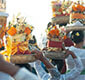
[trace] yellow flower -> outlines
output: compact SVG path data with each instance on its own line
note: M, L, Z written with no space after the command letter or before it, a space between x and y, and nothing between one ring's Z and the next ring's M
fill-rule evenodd
M76 36L80 36L80 35L77 31Z

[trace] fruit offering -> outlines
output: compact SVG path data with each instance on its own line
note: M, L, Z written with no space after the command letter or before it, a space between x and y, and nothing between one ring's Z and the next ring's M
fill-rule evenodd
M85 24L85 7L82 2L81 4L79 0L78 2L75 2L72 6L72 10L70 14L70 23L81 22L79 23Z
M28 22L26 22L24 17L16 16L18 17L13 17L13 19L10 23L9 21L8 29L6 33L7 33L5 36L4 42L5 44L6 55L10 56L8 55L21 54L30 54L31 53L28 47L29 43L28 42L32 37L31 31L32 33L33 29L33 26L32 26L28 24L26 23Z

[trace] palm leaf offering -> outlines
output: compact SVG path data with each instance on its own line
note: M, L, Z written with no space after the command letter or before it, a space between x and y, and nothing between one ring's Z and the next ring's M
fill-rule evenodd
M5 36L4 44L5 42L5 51L4 51L1 53L9 57L12 55L19 54L31 54L31 53L28 46L29 45L28 41L32 38L32 34L31 33L33 29L33 26L32 26L28 24L27 25L26 18L24 17L20 17L20 13L16 16L18 17L13 16L12 22L11 20L9 26L8 24L8 29L6 33L8 34Z

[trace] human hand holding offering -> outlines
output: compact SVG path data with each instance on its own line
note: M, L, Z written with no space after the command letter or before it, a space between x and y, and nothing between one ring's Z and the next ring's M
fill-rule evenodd
M31 52L37 53L35 55L35 58L43 62L45 65L47 69L54 68L54 65L50 63L48 59L44 56L42 51L35 50Z
M74 58L72 59L77 58L75 54L71 51L67 49L65 49L66 54L65 54L64 58L68 57L70 54L72 57Z
M36 54L34 55L36 59L41 60L42 61L44 57L42 52L38 50L34 50L31 52Z

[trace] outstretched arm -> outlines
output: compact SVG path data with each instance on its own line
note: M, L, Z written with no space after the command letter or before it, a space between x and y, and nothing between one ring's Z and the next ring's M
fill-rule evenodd
M73 69L70 73L63 75L60 74L57 68L54 67L47 59L47 58L42 55L42 52L34 50L36 51L33 51L37 54L36 55L35 57L44 63L49 72L50 72L52 79L57 80L55 79L68 80L75 80L73 79L77 78L78 74L79 76L82 70L83 70L83 66L81 60L76 57L73 52L72 52L68 50L66 50L66 54L67 52L66 56L70 54L73 58L76 66L75 65L75 69L74 67Z
M34 67L37 73L39 80L48 80L50 77L50 75L43 69L41 65L41 60L40 62L39 60L35 62Z
M24 68L20 68L11 63L6 62L3 57L4 56L0 55L0 71L8 74L15 78L17 80L38 80L37 76L36 76L32 73Z
M75 80L80 74L83 69L83 65L80 59L78 58L76 59L74 59L75 64L75 68L73 68L70 72L65 75L63 76L65 76L65 80Z
M36 59L37 59L43 62L45 65L47 69L54 68L55 68L53 64L52 65L44 55L43 57L43 53L37 50L35 50L31 52L37 54L35 55Z
M75 80L77 77L77 75L78 77L83 69L83 65L79 57L78 59L73 52L68 50L65 50L67 54L65 56L71 55L73 58L75 63L75 67L68 73L64 75L61 76L62 80L64 80L65 77L65 80Z
M35 57L39 60L43 62L51 75L51 78L55 80L59 78L60 78L60 74L57 68L55 68L53 64L49 62L47 58L44 56L43 57L43 53L39 51L36 50L32 52L36 54Z

